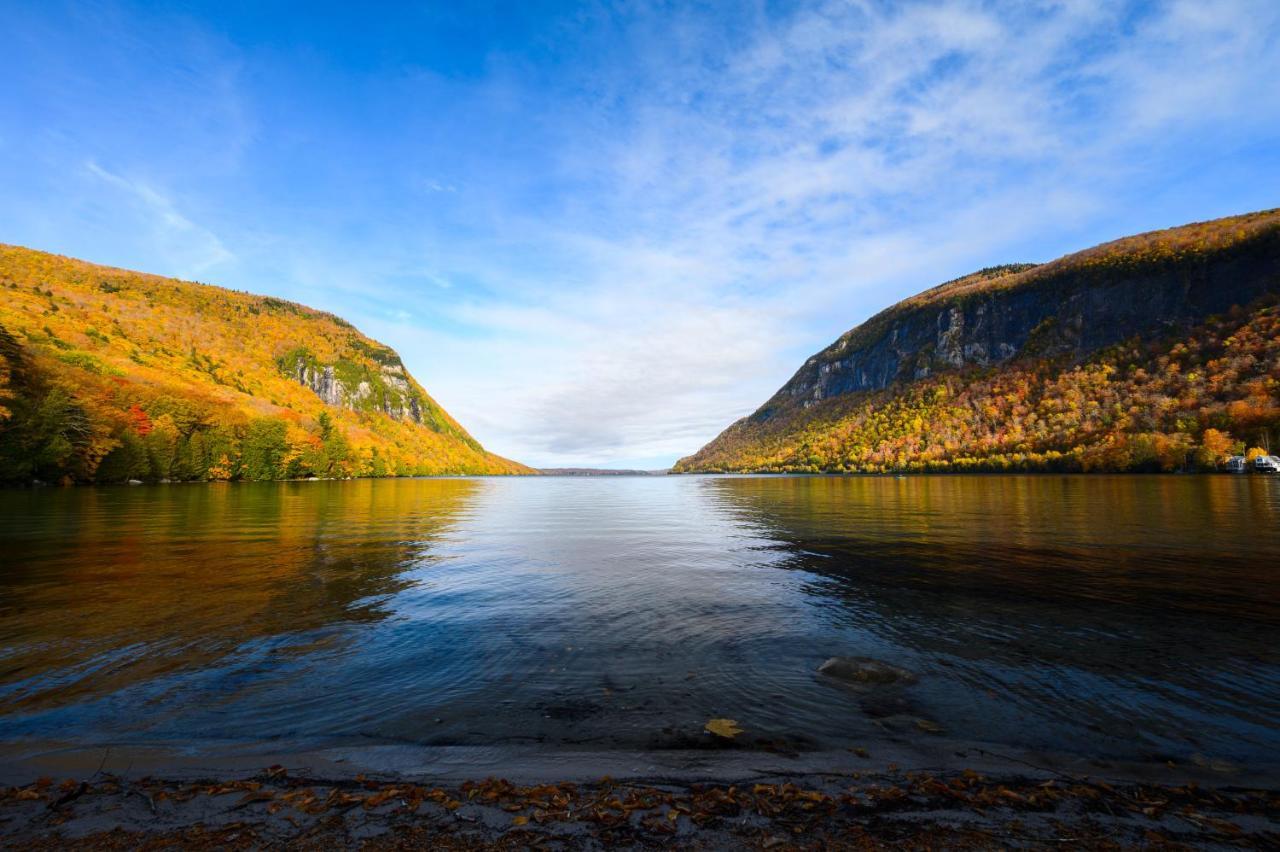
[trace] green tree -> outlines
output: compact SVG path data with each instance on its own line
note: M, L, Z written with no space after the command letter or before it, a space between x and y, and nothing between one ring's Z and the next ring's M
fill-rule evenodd
M267 480L281 478L284 474L282 463L288 451L286 436L287 427L283 421L266 418L257 418L250 423L241 446L241 477L252 480Z
M143 439L147 452L151 478L170 478L179 447L180 434L172 416L166 413L154 419L152 429Z
M142 439L131 430L125 430L117 438L118 446L104 457L96 472L95 479L100 482L120 482L149 475L150 467L147 451Z

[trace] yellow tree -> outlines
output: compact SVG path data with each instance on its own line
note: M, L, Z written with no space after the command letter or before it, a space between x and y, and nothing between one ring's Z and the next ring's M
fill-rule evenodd
M1201 445L1197 454L1197 461L1202 465L1208 467L1214 467L1231 454L1234 443L1229 435L1215 428L1209 428L1204 431L1201 440Z

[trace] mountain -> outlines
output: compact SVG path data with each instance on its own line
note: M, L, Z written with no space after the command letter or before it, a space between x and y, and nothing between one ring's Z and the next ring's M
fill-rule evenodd
M487 452L409 376L397 354L336 316L283 300L95 264L0 243L0 481L80 481L252 479L402 475L534 473L531 469Z
M1280 418L1280 210L1270 210L1123 238L1043 264L1016 264L985 269L909 297L856 327L807 361L769 401L674 467L675 472L750 471L1166 470L1213 466L1228 453L1276 440Z

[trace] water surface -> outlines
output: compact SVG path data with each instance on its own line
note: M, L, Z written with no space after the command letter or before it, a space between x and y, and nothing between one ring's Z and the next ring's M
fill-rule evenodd
M0 492L0 741L191 745L270 739L288 748L342 743L541 744L550 748L678 748L705 743L702 725L713 716L737 719L747 748L828 749L931 736L1102 757L1160 760L1205 756L1250 764L1280 754L1280 480L1257 477L698 477L447 479L82 488ZM872 656L918 673L914 686L860 694L815 672L834 655Z

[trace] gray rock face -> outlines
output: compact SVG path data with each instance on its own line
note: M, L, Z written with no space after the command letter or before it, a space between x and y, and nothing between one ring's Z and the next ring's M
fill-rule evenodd
M298 383L311 389L328 405L353 410L379 410L396 420L408 420L420 424L422 420L422 406L400 365L384 365L376 380L380 379L381 401L375 400L375 388L368 380L362 380L352 389L336 378L334 366L328 365L317 369L300 356L288 372ZM398 401L388 391L394 391ZM371 405L365 403L373 398Z
M1055 262L1018 273L1016 287L947 291L898 304L864 323L809 360L777 394L748 419L762 423L789 405L811 406L818 401L854 392L881 390L897 382L922 378L942 371L996 365L1020 355L1084 355L1137 335L1167 332L1280 291L1280 235L1273 233L1210 256L1196 264L1157 260L1115 266L1071 266Z
M874 687L908 685L915 683L918 679L915 674L907 670L872 658L862 657L834 657L825 661L818 669L819 673L848 684L863 687Z
M335 378L334 370L332 366L325 367L321 370L317 370L308 365L304 359L298 358L294 370L294 376L299 383L310 388L327 404L337 407L342 406L347 395L346 390L342 383Z

